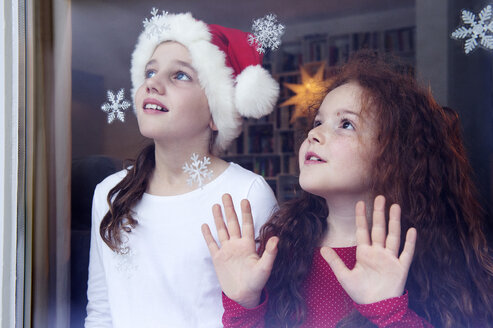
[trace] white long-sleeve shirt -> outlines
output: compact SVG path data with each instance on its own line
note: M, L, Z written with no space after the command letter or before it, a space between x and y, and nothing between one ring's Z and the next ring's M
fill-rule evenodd
M221 320L223 311L220 286L217 279L207 246L201 233L201 224L208 223L213 234L217 238L211 209L213 204L221 202L221 196L225 193L231 194L239 217L241 217L240 200L246 198L251 202L256 233L277 206L274 194L263 178L232 163L223 173L206 185L189 193L173 196L157 196L145 194L135 207L133 216L139 223L127 236L124 246L129 248L125 254L114 253L102 240L99 233L100 222L108 210L107 198L108 192L127 174L124 170L109 176L96 187L93 202L90 260L89 268L87 317L85 323L85 328L98 327L144 327L148 328L159 327L222 327Z

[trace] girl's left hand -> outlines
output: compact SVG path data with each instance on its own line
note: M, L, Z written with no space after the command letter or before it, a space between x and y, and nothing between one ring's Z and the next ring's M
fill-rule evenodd
M388 234L386 233L385 214L385 198L381 196L376 196L374 203L372 228L370 238L366 214L365 204L361 201L356 204L356 236L357 242L356 263L353 269L349 270L333 249L329 247L323 247L320 252L332 269L337 279L353 301L359 304L368 304L403 295L408 273L413 257L417 235L416 229L410 228L407 232L404 248L399 257L401 228L400 223L401 210L399 205L393 204L390 209L389 214Z

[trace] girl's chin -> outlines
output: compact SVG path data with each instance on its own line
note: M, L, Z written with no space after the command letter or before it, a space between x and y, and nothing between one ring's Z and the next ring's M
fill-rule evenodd
M323 190L320 190L320 189L305 181L302 181L302 179L300 175L299 183L302 190L309 193L317 196L324 197L323 194Z
M163 133L162 129L157 129L143 128L139 128L140 133L143 137L155 140L166 139L167 136L163 134Z

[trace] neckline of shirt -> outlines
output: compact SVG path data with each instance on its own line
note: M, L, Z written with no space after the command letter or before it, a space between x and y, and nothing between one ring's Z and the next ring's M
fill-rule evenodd
M217 184L224 180L226 176L230 174L230 172L236 164L230 161L228 166L221 174L211 181L205 184L204 185L193 190L182 194L165 196L155 195L144 192L142 199L155 200L161 200L159 201L168 200L176 200L176 199L193 197L195 194L204 192L212 188Z

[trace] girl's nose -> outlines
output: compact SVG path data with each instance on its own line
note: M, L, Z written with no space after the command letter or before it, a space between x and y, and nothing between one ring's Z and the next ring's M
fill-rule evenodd
M322 143L324 139L322 134L317 127L315 127L309 131L308 136L307 138L310 143Z
M165 86L155 75L145 80L146 90L149 93L165 94Z

